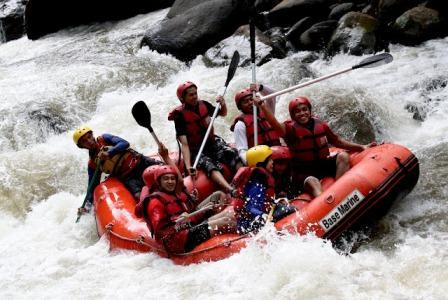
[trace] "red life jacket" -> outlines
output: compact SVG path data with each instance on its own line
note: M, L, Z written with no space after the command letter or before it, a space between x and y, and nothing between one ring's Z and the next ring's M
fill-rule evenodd
M155 191L151 193L145 185L141 192L141 200L136 207L135 212L138 217L142 217L146 220L151 233L154 233L149 217L146 212L146 208L149 204L152 199L159 199L165 208L165 212L167 215L170 221L174 222L181 213L191 211L192 207L189 205L187 196L185 193L177 194L170 194L163 192L159 191Z
M185 252L185 248L188 238L188 229L177 231L175 228L175 221L180 214L191 211L191 207L189 204L187 195L185 193L177 194L169 194L161 191L157 191L150 193L148 188L144 187L142 191L141 200L135 209L136 216L144 218L150 231L160 243L161 241L169 253L180 253ZM151 204L157 198L163 206L163 210L159 209L156 211L152 210ZM153 216L157 215L155 220L151 220L149 216Z
M257 167L243 167L239 168L236 174L233 179L232 184L237 190L240 197L234 199L232 203L236 212L241 211L244 207L245 203L245 199L244 190L246 185L251 178L254 171L256 171L266 176L266 180L267 184L266 189L266 194L267 198L274 199L275 197L275 180L272 175L263 168ZM270 204L266 202L265 205L265 213L270 209Z
M100 166L102 172L108 174L122 178L129 174L139 163L142 155L130 148L118 153L106 160L101 162ZM96 168L96 160L99 153L103 147L112 146L106 142L102 136L98 136L96 139L97 143L97 148L93 151L89 151L89 155L90 159L88 163L89 168L94 169Z
M257 119L258 145L264 145L273 146L280 145L279 135L276 130L272 127L266 119L263 113L259 112L257 115ZM230 129L233 133L235 125L238 121L242 121L246 127L246 135L249 148L255 146L254 141L254 129L253 114L242 114L236 117Z
M320 160L326 159L329 155L329 147L326 135L325 127L326 123L313 117L314 123L313 131L311 131L297 122L292 120L289 120L285 122L286 127L292 127L293 131L292 136L285 136L285 141L291 152L293 161L301 163L309 163Z
M169 113L168 120L173 121L179 113L186 122L186 130L188 143L191 150L199 150L200 146L210 123L210 118L207 106L202 100L198 100L199 110L199 114L194 111L190 109L184 104L177 107ZM207 141L212 141L214 136L213 127Z

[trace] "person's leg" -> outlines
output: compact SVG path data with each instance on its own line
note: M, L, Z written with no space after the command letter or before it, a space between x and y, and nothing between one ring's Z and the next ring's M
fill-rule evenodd
M218 212L223 209L226 204L228 204L227 198L226 194L221 191L216 191L209 196L200 203L199 204L196 208L196 209L200 209L206 206L211 204L215 206L216 207L215 211Z
M221 172L215 170L211 172L211 179L221 187L227 192L231 192L233 189L232 187L227 181L224 177Z
M224 191L229 192L233 189L232 187L227 181L222 174L222 167L221 165L216 163L212 158L207 155L203 154L200 158L198 164L198 166L205 170L209 178L221 187Z
M138 203L140 198L140 194L143 187L145 185L141 177L129 177L122 179L123 184L124 184L131 194L133 195L135 199L134 200Z
M337 180L339 178L350 169L349 160L349 154L346 152L342 152L338 154L336 158L336 170L335 179Z
M215 138L215 149L216 153L215 153L217 161L218 161L225 164L231 168L232 172L234 172L234 173L240 168L244 166L244 164L239 155L237 149L234 148L227 144L221 137L217 136Z
M316 177L312 176L308 176L304 181L304 189L305 191L313 196L313 198L318 197L322 192L322 187L320 182Z
M215 215L208 219L209 228L211 236L216 236L225 233L231 233L236 232L236 227L237 225L235 215L233 209L227 209Z

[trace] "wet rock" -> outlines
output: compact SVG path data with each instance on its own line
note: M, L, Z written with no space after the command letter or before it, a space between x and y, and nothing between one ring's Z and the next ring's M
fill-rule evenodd
M311 16L321 20L327 17L329 12L329 6L335 2L334 0L284 0L277 5L271 10L269 11L268 18L272 26L289 26L295 23L299 20L305 17Z
M415 120L423 122L426 118L427 114L427 111L425 107L420 104L416 103L409 103L405 105L405 109L412 114L412 118Z
M166 17L168 18L172 18L175 16L182 14L186 11L190 9L206 2L212 1L214 0L176 0L169 11ZM277 5L281 0L239 0L241 2L245 1L247 6L254 5L255 11L262 12L270 9Z
M355 55L370 54L375 52L377 39L376 38L376 32L378 28L378 23L377 19L365 14L357 12L350 12L342 17L339 22L339 24L330 41L328 47L329 53L332 54L342 51Z
M166 17L167 18L172 18L183 13L192 8L201 4L210 1L214 1L212 0L176 0L170 9Z
M256 11L261 12L266 11L271 9L281 2L283 0L256 0L254 6L255 4Z
M224 0L210 0L197 5L181 14L169 19L164 20L157 29L153 29L146 33L141 43L142 46L146 46L161 53L168 53L183 61L188 61L205 52L217 43L233 34L238 27L248 22L248 8L244 1Z
M237 29L232 36L220 42L208 50L204 55L203 59L208 66L219 66L228 65L235 50L239 51L240 57L240 66L249 66L251 63L250 40L249 25L244 25ZM282 35L278 28L274 28L271 32L264 33L256 28L255 54L256 64L259 66L269 61L273 58L279 58L277 53L278 49L275 48L271 34L275 37L275 35Z
M25 15L26 24L25 25L27 34L30 39L37 39L49 33L55 32L64 28L94 22L99 22L124 19L135 15L153 11L171 6L174 0L153 0L149 1L129 0L125 3L116 1L100 0L80 0L72 1L50 0L29 0L26 6Z
M287 53L286 40L285 34L283 32L282 28L278 27L275 27L263 33L269 38L269 41L266 43L273 48L272 49L271 53L272 58L276 58L280 59L285 58Z
M293 46L298 47L299 44L300 46L300 37L303 32L317 22L313 18L309 17L305 17L299 21L290 28L285 35L287 39L287 40L291 42Z
M378 12L377 18L383 22L387 23L394 20L399 16L409 9L415 6L424 1L425 0L376 0L377 4L377 14Z
M442 36L443 30L445 23L441 18L439 12L433 9L421 6L415 7L407 11L396 20L392 27L394 32L394 40L407 45L415 45L432 38ZM444 34L446 36L446 30Z
M320 22L313 25L303 33L300 37L300 43L303 48L309 50L315 50L322 49L328 42L333 32L337 25L337 21L333 20L328 20L326 21Z
M0 1L0 43L20 38L25 34L25 24L24 17L26 0L7 0L3 1Z
M355 8L355 5L353 3L349 2L347 3L343 3L339 4L333 8L332 8L330 13L328 17L330 19L338 21L342 16L351 11Z

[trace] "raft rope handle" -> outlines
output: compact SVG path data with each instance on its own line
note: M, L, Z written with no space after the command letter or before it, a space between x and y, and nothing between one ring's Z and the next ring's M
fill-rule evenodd
M137 243L148 247L149 248L154 249L167 255L171 254L163 248L156 247L145 242L144 240L144 236L141 235L137 238L127 238L116 233L112 230L113 224L109 222L105 227L107 233L115 237L123 240ZM248 236L250 234L245 234L233 239L227 240L216 245L205 248L199 250L182 253L172 254L175 256L186 256L200 253L211 250L215 248L223 246L228 248L232 243Z

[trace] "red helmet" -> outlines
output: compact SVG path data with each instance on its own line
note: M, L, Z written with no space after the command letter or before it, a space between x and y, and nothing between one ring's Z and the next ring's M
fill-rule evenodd
M245 88L247 89L240 90L235 96L235 101L237 108L241 108L239 106L242 99L249 95L252 95L253 93L250 88Z
M155 170L154 177L157 182L159 181L161 176L169 174L173 174L177 176L177 173L175 169L171 166L167 165L162 165L164 166L160 166Z
M282 146L271 146L271 150L273 151L272 156L272 158L274 161L282 159L288 160L292 157L288 147Z
M177 91L177 96L179 100L183 103L184 100L183 99L184 92L189 88L193 86L197 88L196 84L190 81L186 81L178 86Z
M156 181L155 176L154 176L157 170L163 166L157 165L153 165L148 167L147 167L143 173L142 178L143 176L143 181L146 183L144 184L150 188Z
M291 118L292 118L293 114L293 111L298 105L303 104L307 105L311 111L311 105L310 101L307 97L301 96L298 97L290 101L289 106L289 110Z

